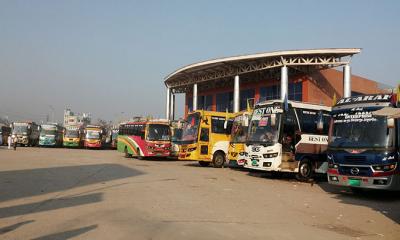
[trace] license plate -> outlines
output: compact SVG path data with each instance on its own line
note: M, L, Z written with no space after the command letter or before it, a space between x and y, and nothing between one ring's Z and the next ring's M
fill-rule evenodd
M360 186L361 184L361 180L359 179L349 179L348 182L349 185L352 186Z
M252 160L252 166L258 166L258 161L256 160Z

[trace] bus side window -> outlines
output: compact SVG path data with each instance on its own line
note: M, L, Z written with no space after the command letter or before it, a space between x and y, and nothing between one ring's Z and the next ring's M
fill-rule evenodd
M295 139L295 131L298 130L297 121L296 117L294 113L294 109L290 108L284 120L283 131L282 138L283 150L289 152L290 152L294 151Z
M208 142L209 140L209 129L207 128L201 128L200 137L199 141L200 140L201 141Z

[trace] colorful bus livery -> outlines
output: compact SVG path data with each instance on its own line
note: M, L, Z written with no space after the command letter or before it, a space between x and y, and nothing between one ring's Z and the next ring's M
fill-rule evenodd
M105 140L103 134L104 136L105 131L101 126L93 125L87 125L84 130L84 135L85 133L84 140L84 147L86 148L90 148L99 149L103 148Z
M118 151L124 153L126 158L132 156L141 158L146 157L169 157L171 149L171 131L168 122L164 121L148 121L144 122L132 122L121 124L119 130L118 136L117 147Z
M71 126L66 126L63 137L63 146L65 147L78 148L82 146L82 141L83 129L79 126L69 125Z
M40 127L39 146L51 146L55 147L58 146L62 146L63 140L63 127L55 123L50 123L48 124L42 124Z
M400 112L399 105L395 95L389 94L376 94L345 98L339 100L332 110L332 120L329 135L329 142L327 156L329 165L328 174L328 180L330 184L345 186L353 188L363 188L393 190L400 190L400 168L399 164L400 132L399 118Z
M314 173L326 173L328 166L326 159L326 152L328 141L329 115L331 108L324 106L313 104L292 101L288 101L287 106L282 100L272 100L257 104L253 113L249 126L249 130L246 145L246 151L248 155L244 167L257 170L277 172L290 172L297 173L298 179L305 180L311 178Z

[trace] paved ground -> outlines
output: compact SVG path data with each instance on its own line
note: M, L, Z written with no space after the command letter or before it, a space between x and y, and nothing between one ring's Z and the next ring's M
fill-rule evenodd
M400 239L400 194L370 192L356 195L349 191L330 186L325 181L314 184L300 183L289 177L274 179L258 173L228 169L203 168L192 162L135 160L122 158L122 154L115 151L100 151L56 149L20 148L16 152L0 148L0 239L147 239L364 239Z

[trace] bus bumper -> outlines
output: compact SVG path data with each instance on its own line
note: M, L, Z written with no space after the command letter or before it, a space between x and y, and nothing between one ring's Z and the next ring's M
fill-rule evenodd
M64 142L63 145L65 147L79 147L79 142Z
M400 190L400 175L398 174L380 177L366 177L362 176L358 177L354 176L348 176L336 174L328 171L327 178L328 176L328 183L333 185L349 187L360 188L372 189L391 190Z

